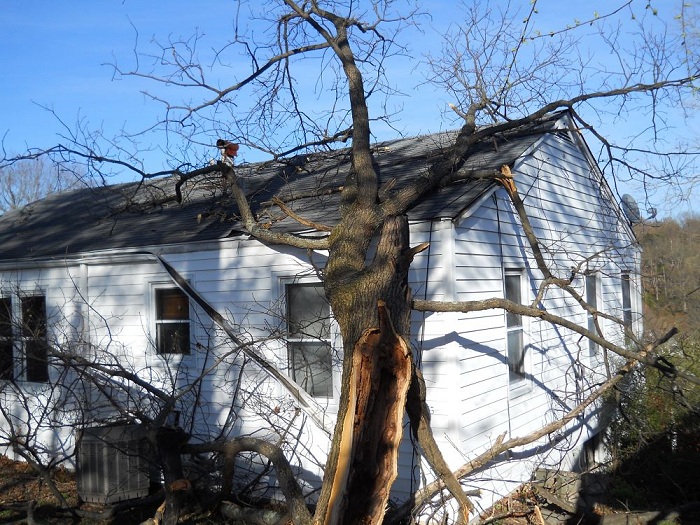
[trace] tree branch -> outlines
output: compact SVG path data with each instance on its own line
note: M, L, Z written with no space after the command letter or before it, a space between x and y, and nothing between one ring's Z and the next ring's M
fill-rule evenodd
M614 344L597 334L565 318L553 314L542 308L515 303L503 298L492 298L478 301L447 302L413 299L412 308L417 311L434 312L458 312L467 313L492 309L501 309L513 313L541 320L564 327L585 337L605 348L629 360L635 360L652 367L659 368L659 364L656 358L647 357L640 352L635 352ZM677 376L700 386L700 378L688 372L676 370ZM669 333L673 336L679 331L674 327Z
M501 454L514 448L532 443L545 436L561 429L582 413L592 404L621 381L640 361L645 359L659 347L673 337L678 331L674 328L657 340L647 345L642 351L637 354L638 359L628 360L618 371L615 376L605 382L582 402L558 420L546 425L535 431L522 437L505 440L505 433L499 436L495 442L484 452L454 471L454 476L461 479L481 468ZM433 498L437 493L445 488L445 482L441 479L437 479L417 492L411 506L403 505L392 514L390 523L396 523L401 517L405 517L413 509L418 509Z
M246 231L251 235L262 242L273 244L282 244L298 248L320 250L327 249L329 245L329 241L327 237L320 238L304 237L282 232L276 232L260 225L253 215L250 205L242 188L233 168L220 162L219 165L230 187L236 201Z
M312 517L306 505L303 493L296 479L290 464L279 447L267 441L251 437L242 437L223 442L196 444L186 444L181 451L186 454L200 454L216 452L225 456L231 462L235 456L243 452L255 452L269 459L275 467L280 488L285 497L291 519L295 525L307 525L311 523Z
M319 231L324 231L328 232L332 231L332 227L307 220L297 214L287 206L286 206L282 200L276 197L273 197L272 202L278 206L284 213L301 224Z

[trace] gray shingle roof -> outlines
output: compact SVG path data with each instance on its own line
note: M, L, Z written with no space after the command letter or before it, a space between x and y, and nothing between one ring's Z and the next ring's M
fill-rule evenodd
M242 232L234 200L224 190L220 176L211 173L191 180L182 186L183 198L181 204L174 200L176 177L93 188L87 188L51 195L24 208L7 213L0 218L0 260L62 256L97 251L219 239ZM252 202L252 208L260 220L270 222L272 228L284 231L297 231L305 229L269 203L273 196L280 198L299 214L313 222L334 225L338 220L339 189L344 183L350 168L348 148L331 152L299 156L279 162L238 166L236 170ZM394 190L398 190L428 170L430 163L454 140L455 132L441 133L380 143L374 146L376 164L381 183L395 178ZM487 140L474 147L463 169L495 168L511 163L528 149L558 119L553 118ZM457 216L495 183L487 180L468 180L440 188L424 198L408 212L409 219L424 220Z

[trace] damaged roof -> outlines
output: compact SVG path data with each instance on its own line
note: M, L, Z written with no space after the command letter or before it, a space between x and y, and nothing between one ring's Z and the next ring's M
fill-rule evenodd
M183 198L179 203L175 198L178 176L57 193L0 217L0 260L69 256L89 252L216 240L244 233L233 198L226 190L220 174L212 173L188 180L181 188ZM258 220L279 231L297 232L309 229L284 214L271 202L274 197L279 198L296 213L314 223L332 226L339 221L340 191L350 171L350 149L304 155L278 161L236 166L236 172L251 202L251 207ZM455 140L456 132L446 132L378 143L372 147L381 184L395 179L391 192L398 190L428 171L430 165ZM496 169L517 159L545 133L553 131L562 114L556 114L530 125L489 137L473 147L462 170ZM495 185L493 180L473 179L454 183L438 189L427 195L407 212L411 221L456 217Z

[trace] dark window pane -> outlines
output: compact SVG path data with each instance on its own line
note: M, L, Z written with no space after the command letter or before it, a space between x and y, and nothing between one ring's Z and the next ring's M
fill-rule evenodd
M288 327L290 335L298 337L308 337L324 339L330 338L330 309L325 297L322 285L318 283L291 284L286 286L287 300Z
M520 274L506 274L505 279L505 298L517 304L521 304L521 278ZM506 314L506 322L508 327L522 326L522 315L508 312Z
M189 298L179 289L173 288L171 289L156 289L155 293L156 297L156 318L159 320L189 320Z
M508 356L508 363L511 374L521 377L524 376L525 370L525 353L523 345L523 334L522 330L509 331L507 336Z
M32 296L28 297L22 297L21 302L22 328L22 335L26 337L41 338L46 338L46 302L44 296Z
M631 282L629 273L626 272L621 275L622 283L622 297L623 319L624 326L628 328L632 326L631 292Z
M190 354L190 328L189 323L161 323L157 325L157 350L159 354Z
M13 354L13 344L12 340L0 340L0 379L13 379L14 377L13 367L14 363Z
M630 277L629 273L622 273L622 297L623 309L627 309L631 308L631 294Z
M331 346L329 340L331 335L330 308L324 295L322 283L298 283L286 285L287 319L289 336L288 347L291 375L308 393L314 396L332 397Z
M592 274L586 276L585 284L586 288L586 301L588 305L596 309L598 308L597 287L597 276ZM588 330L596 334L595 318L590 314L588 314ZM589 339L588 343L589 349L589 355L593 356L597 351L598 348L596 343Z
M506 315L507 319L507 327L511 328L514 327L522 326L522 317L520 314L516 314L509 312L508 311Z
M298 383L312 396L332 397L331 349L330 345L322 342L318 343L293 342L288 345L290 354L289 358L292 366L292 377Z
M597 308L597 277L594 275L587 275L585 280L586 292L586 301L591 307Z
M591 316L589 316L588 321L588 330L593 333L597 333L597 331L594 318ZM592 355L597 352L597 344L593 340L589 339L589 353Z
M506 290L506 298L512 301L517 303L521 303L521 278L520 274L506 274L505 278Z
M27 296L20 299L21 321L21 330L25 369L23 376L27 381L36 382L47 382L49 377L48 368L48 346L46 340L47 331L46 304L45 296Z
M12 338L13 334L12 315L12 302L11 298L6 297L4 298L0 298L0 337L8 338Z
M34 382L47 382L49 378L48 371L48 347L45 341L33 339L25 342L26 362L26 380Z

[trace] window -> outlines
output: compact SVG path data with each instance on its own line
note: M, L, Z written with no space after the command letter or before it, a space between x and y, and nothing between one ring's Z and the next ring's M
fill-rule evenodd
M14 297L0 297L0 379L13 379L18 378L32 382L47 382L49 378L46 305L46 299L44 295L27 295L18 297L19 311L14 311Z
M621 277L622 305L623 323L626 332L632 329L632 317L631 294L631 280L629 272L622 272Z
M158 354L190 354L190 323L189 300L188 296L178 288L155 288L155 295L156 349Z
M333 397L332 373L330 308L326 300L321 283L296 283L286 285L287 322L288 334L287 346L290 371L293 379L298 383L311 395L317 397Z
M596 310L598 309L598 279L596 274L589 274L585 276L586 299L588 306ZM594 316L588 313L587 320L587 326L588 330L597 334L595 320ZM593 356L597 353L598 345L593 340L589 339L589 356Z
M10 380L14 378L14 350L12 312L12 300L8 297L2 297L0 300L0 379Z
M48 345L46 339L46 303L45 296L29 296L21 298L21 337L25 360L25 377L27 381L42 382L48 381Z
M525 359L524 332L522 315L509 312L506 312L507 350L507 357L510 379L512 381L518 381L524 379L525 375ZM517 304L522 304L522 272L518 270L506 270L505 275L505 298Z

